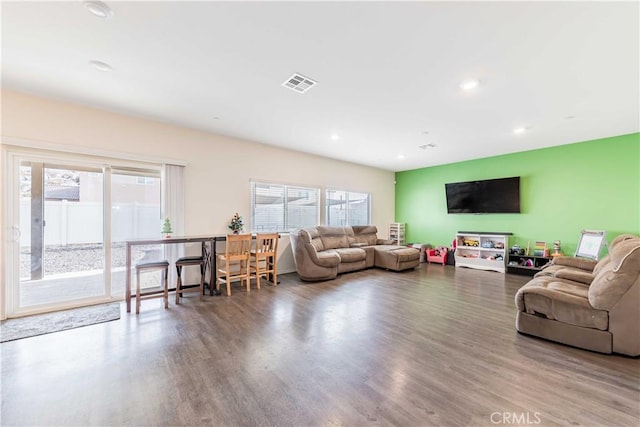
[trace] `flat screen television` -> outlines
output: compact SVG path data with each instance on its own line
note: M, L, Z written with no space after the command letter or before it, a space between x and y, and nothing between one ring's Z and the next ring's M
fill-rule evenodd
M449 214L464 213L484 214L493 213L520 213L520 177L509 177L496 179L451 183L445 184L447 206L447 210Z

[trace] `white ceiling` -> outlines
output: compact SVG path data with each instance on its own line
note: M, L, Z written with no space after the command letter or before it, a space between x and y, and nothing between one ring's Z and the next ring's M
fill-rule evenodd
M81 1L57 2L2 2L2 87L263 143L397 171L636 132L640 131L639 82L639 2L580 2L105 2L115 13L109 20L91 15ZM319 82L302 95L280 85L296 71ZM460 81L479 78L480 86L470 93L459 89ZM113 72L98 72L87 63L95 59L112 65ZM512 132L518 126L529 130L517 136ZM426 150L417 147L431 142L437 146Z

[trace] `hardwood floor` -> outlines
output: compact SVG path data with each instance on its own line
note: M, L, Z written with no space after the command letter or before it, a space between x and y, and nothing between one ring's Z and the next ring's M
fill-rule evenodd
M611 355L602 355L516 334L514 296L527 277L423 264L415 271L396 273L373 269L344 275L333 281L309 284L298 281L296 274L280 275L281 285L247 292L235 287L231 297L207 297L201 303L196 295L187 296L182 304L164 311L161 300L142 301L141 315L124 313L121 320L2 344L2 425L198 425L237 426L396 425L401 426L534 425L631 426L640 423L640 359Z

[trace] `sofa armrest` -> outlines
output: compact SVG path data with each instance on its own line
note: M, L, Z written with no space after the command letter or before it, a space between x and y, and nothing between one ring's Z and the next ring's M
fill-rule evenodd
M553 258L552 265L561 265L576 268L590 272L592 272L596 265L597 261L589 259L567 256L558 256Z
M386 239L377 239L376 244L379 245L390 245L394 244L395 241L394 240Z
M575 269L560 269L555 273L555 277L565 279L590 285L595 277L592 273L583 270Z
M319 266L328 268L337 267L340 263L340 256L336 253L332 251L324 251L318 252L311 244L306 244L305 248L310 260L315 264Z

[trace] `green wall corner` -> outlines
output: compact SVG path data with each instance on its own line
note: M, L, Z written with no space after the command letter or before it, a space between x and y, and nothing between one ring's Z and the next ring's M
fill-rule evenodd
M574 254L582 229L606 230L609 243L615 236L624 233L640 234L640 133L625 135L456 163L400 172L396 173L395 206L395 221L407 223L407 242L449 246L458 231L513 232L509 245L516 243L526 247L528 242L545 241L552 248L554 240L561 240L563 254L570 255ZM521 214L447 214L444 183L510 177L521 176Z

